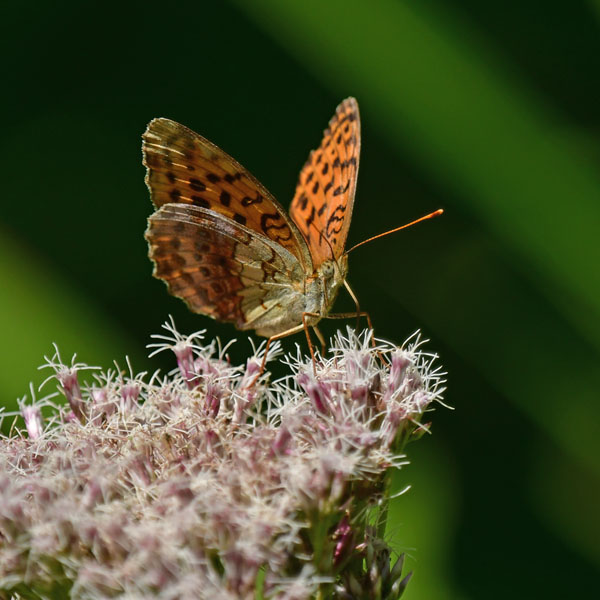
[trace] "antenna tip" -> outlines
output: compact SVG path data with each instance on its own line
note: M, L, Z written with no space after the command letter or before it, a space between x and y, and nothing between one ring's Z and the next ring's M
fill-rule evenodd
M433 215L440 215L444 213L444 209L439 209L433 213L435 214Z

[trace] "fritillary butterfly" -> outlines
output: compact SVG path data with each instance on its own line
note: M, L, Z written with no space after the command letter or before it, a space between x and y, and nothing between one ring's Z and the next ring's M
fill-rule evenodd
M271 341L304 329L314 358L308 327L312 325L324 348L324 340L316 325L323 318L345 318L349 316L365 316L371 326L368 314L361 312L331 315L330 311L340 288L343 284L359 306L346 280L349 252L365 243L441 213L441 209L407 224L359 243L349 250L345 249L355 195L360 153L360 123L358 105L354 98L348 98L338 106L318 148L311 152L300 174L289 216L271 194L245 169L217 146L180 124L164 118L152 120L143 136L144 164L147 168L146 182L156 211L150 218L146 234L154 267L154 276L164 280L172 294L183 299L191 310L234 325L241 330L254 330Z
M143 136L144 163L147 168L146 182L156 211L150 218L146 234L156 277L164 280L172 294L183 299L192 311L231 323L241 330L256 330L256 334L276 339L313 326L321 339L315 324L329 313L340 287L345 283L348 265L344 250L352 213L359 165L360 127L358 104L354 98L348 98L338 106L318 149L312 152L301 171L289 216L271 194L244 168L214 144L176 122L162 118L152 120Z

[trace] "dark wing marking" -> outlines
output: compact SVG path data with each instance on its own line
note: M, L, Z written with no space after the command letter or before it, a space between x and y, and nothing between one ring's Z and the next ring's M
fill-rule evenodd
M339 105L325 132L320 147L310 153L308 160L301 171L294 198L290 210L290 215L307 241L315 269L324 261L332 258L332 250L335 257L339 257L344 251L351 219L357 180L360 152L360 120L357 101L353 98L348 98Z
M165 118L159 118L150 122L143 136L143 147L144 163L147 168L146 182L155 207L159 208L168 203L186 204L214 211L256 232L281 245L295 256L303 266L305 271L311 273L313 269L309 251L301 233L276 200L248 171L218 147L194 132L180 124Z

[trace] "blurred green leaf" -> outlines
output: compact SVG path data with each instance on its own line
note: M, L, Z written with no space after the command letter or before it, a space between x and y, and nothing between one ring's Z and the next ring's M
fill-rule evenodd
M581 464L560 452L543 438L539 438L537 446L535 459L531 466L530 479L530 500L536 508L536 514L547 523L548 528L560 531L561 537L576 551L582 553L592 562L600 565L600 519L598 519L598 500L600 496L600 476L584 468Z
M600 0L589 0L589 3L593 9L597 12L599 17L600 17Z
M527 262L521 267L532 276L544 278L547 295L600 349L600 269L589 270L588 265L600 262L597 233L600 229L600 172L585 146L578 145L570 125L520 80L515 68L504 64L475 32L429 2L415 4L407 1L378 0L369 3L309 0L302 2L267 0L235 1L325 82L358 97L361 104L393 144L409 152L427 168L456 189L457 195L494 233L516 249ZM566 290L570 295L564 300L561 295Z
M124 356L128 354L137 370L144 366L145 360L141 344L133 344L106 315L102 315L91 302L80 295L44 262L43 258L29 253L3 232L0 239L0 280L11 283L0 296L0 328L3 340L0 356L3 365L0 371L0 405L14 408L17 399L29 394L29 382L33 382L37 392L37 385L51 373L47 370L39 372L36 368L44 362L44 355L51 356L54 352L52 342L56 343L64 361L69 362L73 354L77 352L78 359L91 365L99 365L107 368L113 366L113 360L119 360L125 368ZM54 386L48 386L40 394L54 392Z
M406 553L405 572L414 571L406 593L407 600L447 600L458 597L451 572L452 554L452 545L459 495L456 474L442 448L432 439L425 438L407 448L411 463L395 474L392 487L392 494L402 494L391 501L386 533L392 547L398 554Z

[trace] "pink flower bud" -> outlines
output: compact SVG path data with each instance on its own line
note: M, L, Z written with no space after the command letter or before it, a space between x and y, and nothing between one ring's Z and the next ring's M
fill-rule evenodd
M38 406L21 406L21 412L24 419L26 428L30 439L34 440L39 438L43 432L43 427L41 411Z
M61 385L63 392L76 419L81 422L84 422L86 416L84 403L77 375L78 371L75 367L71 368L63 367L57 371L56 376Z

